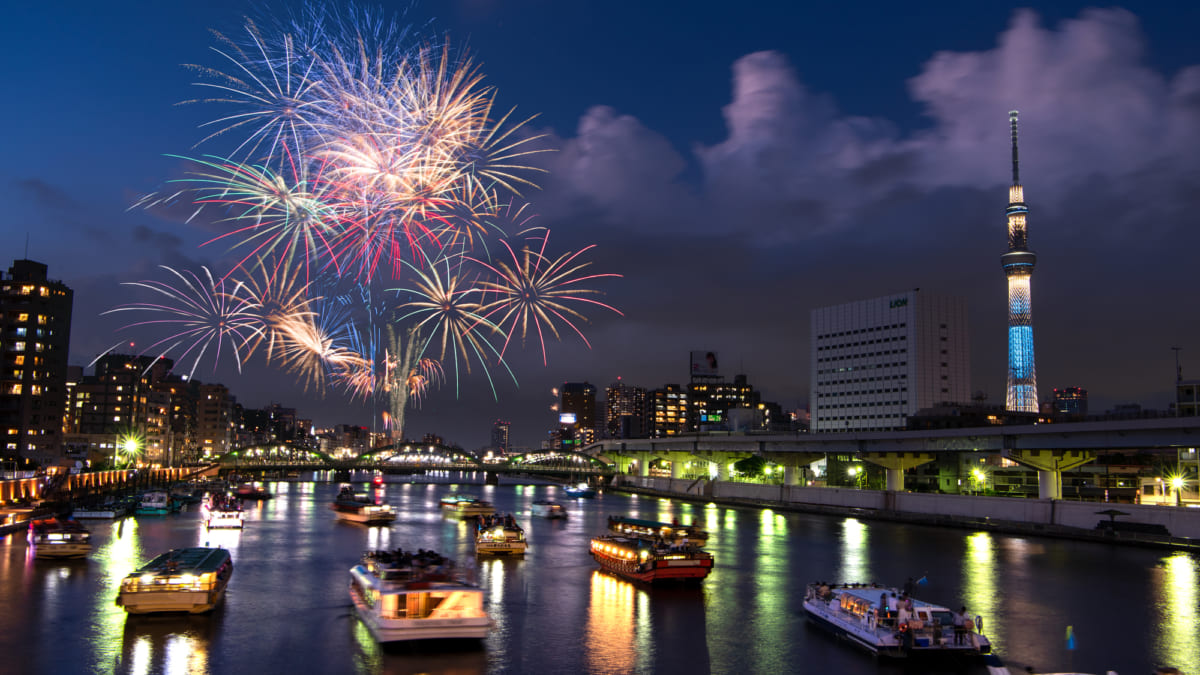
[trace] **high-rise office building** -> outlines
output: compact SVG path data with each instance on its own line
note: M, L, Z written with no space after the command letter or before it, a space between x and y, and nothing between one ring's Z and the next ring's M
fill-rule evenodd
M906 427L906 418L942 402L970 401L969 354L966 302L961 298L935 295L918 289L909 292L812 310L811 327L811 430L817 433L900 429Z
M493 422L491 434L490 448L502 453L507 453L510 449L510 431L511 423L503 420L497 420Z
M201 456L208 457L223 454L231 450L234 439L233 416L233 406L236 401L225 386L220 384L200 384L196 401L197 439Z
M605 413L605 430L608 438L639 438L645 435L646 391L643 387L630 385L619 379L606 389Z
M1034 352L1031 302L1031 279L1037 256L1028 249L1027 232L1027 210L1019 177L1018 146L1018 111L1011 111L1010 116L1013 182L1009 190L1009 204L1006 210L1008 225L1008 252L1002 255L1002 264L1007 278L1008 292L1008 360L1006 398L1006 410L1039 413Z
M0 423L0 451L5 461L26 463L51 464L63 458L62 429L64 416L73 291L61 282L48 279L46 265L32 260L15 260L6 275L0 275Z
M1054 388L1054 413L1080 418L1088 416L1088 390L1078 387L1067 387L1062 389Z
M570 431L572 438L563 438L574 442L579 446L586 445L596 440L596 387L586 382L567 382L561 387L560 416L570 417L560 417L565 432ZM567 422L572 416L574 421Z
M689 431L690 407L688 392L678 384L668 384L661 388L650 391L647 396L647 436L654 438L676 436Z

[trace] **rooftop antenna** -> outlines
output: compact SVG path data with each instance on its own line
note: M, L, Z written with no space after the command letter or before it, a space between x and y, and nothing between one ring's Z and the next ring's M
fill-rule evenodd
M1179 360L1179 353L1182 347L1174 346L1170 348L1175 352L1176 376L1176 382L1178 383L1182 382L1182 373L1181 366Z
M1013 185L1020 185L1019 174L1018 149L1018 111L1014 110L1009 112L1011 130L1012 148L1012 163Z

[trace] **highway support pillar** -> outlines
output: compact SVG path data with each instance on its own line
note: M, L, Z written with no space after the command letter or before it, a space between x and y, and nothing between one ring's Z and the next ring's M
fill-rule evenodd
M638 472L639 477L649 477L649 467L651 456L649 452L637 452Z
M859 454L864 461L884 467L885 471L885 489L889 491L904 491L904 471L933 461L935 457L932 453L918 452L864 452Z
M1092 451L1070 450L1032 450L1011 448L1004 451L1004 457L1038 471L1039 491L1039 499L1062 499L1062 471L1076 468L1095 460L1095 455Z

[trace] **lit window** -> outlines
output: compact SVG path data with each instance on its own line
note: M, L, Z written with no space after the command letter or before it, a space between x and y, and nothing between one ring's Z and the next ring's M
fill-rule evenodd
M11 350L14 351L21 352L25 350L25 342L21 341L12 343Z
M6 392L7 393L13 395L20 395L22 392L22 384L10 384Z
M29 320L29 313L19 313L17 316L17 321L23 323Z
M30 285L23 285L20 290L20 294L24 295L28 295L32 293L34 287Z

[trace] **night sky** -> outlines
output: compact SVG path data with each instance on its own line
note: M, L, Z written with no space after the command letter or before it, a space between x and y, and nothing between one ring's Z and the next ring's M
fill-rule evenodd
M617 378L649 388L687 381L689 350L716 351L726 377L742 373L765 397L791 409L808 406L810 310L915 288L966 297L970 311L972 389L1003 405L1005 380L1005 209L1010 178L1008 111L1021 112L1021 175L1029 210L1029 241L1039 260L1033 280L1034 334L1041 399L1068 385L1088 388L1094 413L1128 401L1163 410L1171 399L1177 346L1185 378L1200 378L1200 319L1195 298L1200 202L1200 55L1195 51L1200 5L1158 2L1098 9L1070 1L1019 6L1000 3L596 2L513 0L429 1L384 7L425 32L469 49L498 93L498 109L516 108L555 150L532 161L548 171L525 196L557 246L572 250L593 243L593 270L623 275L593 284L624 316L596 309L584 329L592 348L568 332L550 348L548 367L534 344L508 356L519 385L499 380L497 400L479 375L441 387L409 414L407 437L436 433L471 450L486 444L493 419L510 419L515 445L536 446L556 423L551 388L565 381L589 381L601 390ZM120 329L130 318L99 313L135 299L127 282L161 277L155 266L227 268L231 253L203 227L130 206L184 170L169 154L196 155L213 108L175 104L198 96L186 64L219 65L210 30L236 33L247 15L260 18L290 5L217 0L204 3L23 3L0 24L6 51L0 190L8 207L0 229L0 264L25 256L49 264L50 275L76 289L70 363L82 365L120 341L149 344L149 334ZM336 395L305 394L293 376L255 360L242 370L203 362L195 377L224 383L249 408L280 402L321 423L371 424L370 410Z

